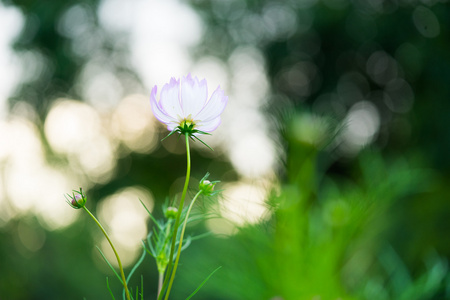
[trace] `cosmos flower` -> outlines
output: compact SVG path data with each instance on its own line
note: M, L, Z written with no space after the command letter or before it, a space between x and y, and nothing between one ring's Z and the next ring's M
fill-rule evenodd
M157 99L157 85L152 90L150 100L152 109L155 116L159 121L165 124L171 133L178 132L183 135L187 133L190 137L195 137L199 134L207 134L215 130L221 122L220 114L224 111L229 97L224 95L224 91L219 87L214 91L208 100L207 83L205 79L199 81L197 77L192 77L189 73L187 76L180 79L171 78L170 82L164 85L161 91L159 102Z

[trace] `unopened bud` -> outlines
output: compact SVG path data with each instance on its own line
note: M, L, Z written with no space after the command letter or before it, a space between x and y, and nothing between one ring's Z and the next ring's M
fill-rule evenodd
M80 191L73 191L72 195L68 194L65 195L67 201L69 205L76 209L78 209L84 207L86 203L87 199L81 188L80 187Z
M202 179L199 184L199 189L204 195L209 196L214 194L214 186L220 181L215 181L211 182L206 178L210 175L209 174L208 172Z
M178 209L175 207L168 207L165 212L165 215L167 219L175 219L178 213Z

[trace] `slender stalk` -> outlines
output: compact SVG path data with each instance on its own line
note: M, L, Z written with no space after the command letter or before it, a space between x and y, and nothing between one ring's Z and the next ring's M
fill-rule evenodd
M182 244L185 231L188 220L189 215L194 203L198 197L202 192L203 191L199 191L195 196L191 202L186 215L183 226L182 231L180 236L180 240L179 244L176 258L171 277L166 295L165 300L167 300L169 296L170 292L174 279L178 264L182 247Z
M164 281L162 288L162 292L158 295L158 300L161 300L163 296L165 288L166 288L170 277L171 277L172 271L173 257L175 249L175 246L177 238L177 234L181 216L187 192L190 177L191 165L190 151L189 142L189 134L185 133L186 150L187 158L187 166L186 177L184 186L181 198L179 205L174 227L173 232L174 233L172 238L171 249L169 257L169 263ZM167 300L170 293L170 288L168 288L166 294L166 298Z
M162 289L164 276L164 272L159 272L158 281L158 290L157 292L158 298L160 294Z
M158 266L158 287L157 296L159 300L159 298L163 287L164 277L167 265L165 263L163 266L159 264L157 264ZM172 219L171 221L170 219L165 230L165 234L166 238L164 242L164 245L166 245L169 241L168 237L170 236ZM166 283L167 285L167 280Z
M130 297L123 269L119 256L111 240L103 227L93 214L84 206L83 207L83 208L92 218L96 223L101 230L108 241L116 257L119 267L126 296L127 300L130 300Z

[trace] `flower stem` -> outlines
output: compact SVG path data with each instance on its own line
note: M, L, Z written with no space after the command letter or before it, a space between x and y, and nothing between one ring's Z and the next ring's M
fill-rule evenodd
M158 281L158 290L157 292L158 298L160 294L162 289L164 276L164 272L159 272Z
M170 253L169 258L169 263L163 285L162 290L158 297L158 300L161 300L164 293L164 291L168 284L169 278L172 278L169 286L167 290L165 299L168 299L169 295L176 269L172 270L173 258L179 225L184 203L186 196L189 183L191 167L191 163L189 141L189 134L185 133L186 150L187 158L187 166L186 177L184 186L181 198L179 205L174 227ZM180 245L182 242L180 239Z
M178 247L175 263L174 264L172 273L168 288L168 291L167 291L165 300L167 300L173 283L178 264L182 247L182 244L186 227L188 220L188 218L194 203L198 197L202 192L203 191L199 191L194 197L189 206L184 222L182 230L180 237L180 241Z
M125 277L122 265L118 254L111 240L103 227L93 214L84 206L83 207L83 208L92 218L96 223L101 230L108 241L116 257L119 267L122 279L122 282L124 287L127 300L130 300L130 297Z

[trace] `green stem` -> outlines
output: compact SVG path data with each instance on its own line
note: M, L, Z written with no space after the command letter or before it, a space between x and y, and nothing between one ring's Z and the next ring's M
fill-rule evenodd
M177 238L177 234L181 216L188 187L190 177L191 165L190 151L189 144L189 134L185 133L186 148L187 160L187 166L186 177L184 186L181 198L179 205L174 227L170 253L169 258L169 263L166 274L162 289L162 292L158 295L158 300L161 300L163 296L165 288L166 288L170 277L171 277L172 271L173 257L175 249L175 246ZM168 295L170 294L171 283L169 288L167 290L165 299L168 299ZM173 272L173 277L175 274Z
M164 272L159 272L158 281L158 290L157 292L158 298L161 293L162 287L163 286Z
M93 214L84 206L83 207L83 208L92 218L96 223L101 230L108 241L116 257L120 271L124 288L126 294L127 300L130 300L130 297L123 269L119 256L113 244L108 235L103 227Z
M167 263L163 261L164 265L158 264L158 284L157 297L159 300L163 286L164 281L164 277L167 266ZM169 220L169 221L165 230L165 234L166 238L164 242L164 246L165 245L169 242L169 238L171 230L171 226L172 220ZM167 281L165 281L165 282L167 286Z
M203 191L199 191L194 197L189 206L184 222L182 230L180 237L180 241L179 244L176 258L175 263L173 267L173 271L171 277L165 299L166 300L168 299L169 295L174 279L178 264L182 247L182 244L186 227L188 220L188 218L194 203L198 197L202 192Z

